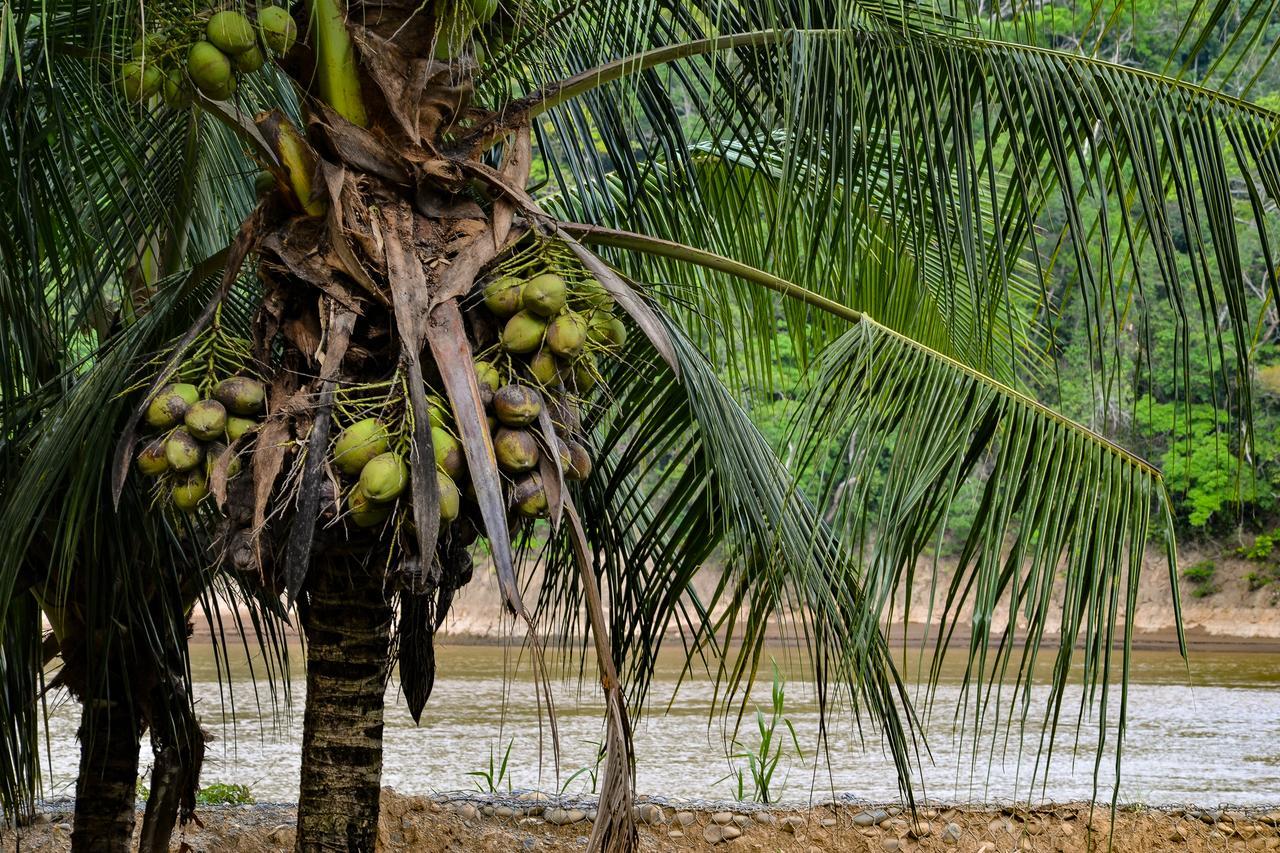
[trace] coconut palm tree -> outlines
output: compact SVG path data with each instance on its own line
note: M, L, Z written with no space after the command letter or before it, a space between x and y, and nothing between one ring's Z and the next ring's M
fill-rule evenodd
M939 652L961 620L972 621L966 678L980 722L995 695L1023 711L1041 647L1054 656L1046 740L1050 745L1077 657L1083 658L1084 700L1107 714L1118 677L1120 738L1136 590L1147 540L1162 538L1176 579L1168 500L1159 470L1098 432L1035 400L1068 309L1081 315L1104 403L1157 359L1232 389L1221 405L1248 430L1251 321L1240 273L1239 219L1268 237L1279 171L1272 148L1278 116L1171 68L1161 75L1026 41L1035 12L987 20L964 4L775 2L309 2L281 11L167 4L26 4L7 82L111 100L88 87L117 79L140 128L188 123L190 150L220 149L228 167L130 182L95 183L82 172L130 155L70 150L44 171L14 142L8 160L53 197L66 180L139 240L160 220L189 245L143 306L120 282L150 251L72 254L47 285L38 267L5 270L19 294L56 306L68 292L93 305L111 285L132 325L94 339L84 379L49 403L6 483L6 579L36 525L86 518L100 503L68 515L40 483L95 482L124 508L133 500L194 533L187 546L225 569L297 604L308 657L298 849L373 849L388 661L396 654L411 711L421 713L435 676L431 638L471 571L470 548L482 537L509 611L527 626L537 661L547 633L589 638L608 703L609 759L593 847L634 848L629 712L641 707L656 651L669 627L684 630L688 655L708 655L725 701L746 696L775 620L806 650L824 710L845 700L883 731L908 797L919 721L895 668L880 621L899 592L925 582L916 561L938 540L961 490L976 488L979 508L940 606ZM785 465L749 418L741 392L780 381L785 345L806 369ZM10 702L29 703L35 630L30 601L6 592L5 637L19 647ZM1141 318L1163 299L1183 318L1178 353L1154 352ZM93 474L73 470L56 452L90 433L103 451L108 422L120 442ZM211 236L243 203L251 161L264 171L262 196L221 253ZM1221 7L1184 27L1177 51L1193 55L1230 21ZM207 456L208 473L131 474L138 448L175 468ZM693 595L693 573L714 553L729 567L709 598ZM256 419L215 452L209 444L229 410ZM1191 280L1178 276L1170 224L1178 222L1195 265ZM1185 342L1199 333L1217 355L1208 367L1187 362ZM27 400L36 374L18 371L4 399ZM1056 243L1040 231L1050 204L1066 211ZM127 423L96 414L129 390ZM33 255L59 244L57 228L29 237ZM209 400L197 422L175 381ZM1052 290L1050 272L1068 266L1073 292ZM1232 26L1246 48L1257 9ZM1155 257L1161 280L1146 281L1137 260ZM1013 668L1013 696L987 691ZM231 166L230 132L251 158ZM166 205L197 187L201 204ZM1230 70L1213 65L1215 87L1230 85ZM34 63L44 50L67 64Z

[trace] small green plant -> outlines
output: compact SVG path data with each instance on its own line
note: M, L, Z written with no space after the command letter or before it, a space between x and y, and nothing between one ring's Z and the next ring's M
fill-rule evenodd
M509 761L514 739L510 739L500 762L496 758L496 752L491 744L487 769L467 772L467 775L476 779L476 787L481 793L494 794L501 791L505 779L507 790L511 789L511 782L509 774Z
M746 762L746 766L736 765L733 770L719 781L733 780L734 797L739 800L751 799L764 804L775 802L785 784L785 775L781 785L774 787L774 780L785 753L786 743L782 729L788 733L796 756L803 766L804 758L793 723L785 714L785 682L775 662L773 666L772 701L768 718L758 707L756 713L758 741L753 749L747 747L735 737L732 745L740 751L729 755L730 759Z
M196 800L199 805L233 805L252 804L256 802L248 786L240 784L229 783L213 783L203 787L197 792Z
M1212 560L1204 560L1184 570L1183 579L1193 584L1191 594L1197 598L1202 598L1213 594L1219 590L1214 581L1216 567Z
M598 792L599 770L607 754L603 743L595 741L586 741L596 747L594 763L592 766L585 766L578 769L567 778L562 785L560 792L562 796L566 793L572 782L585 775L590 780L590 792L594 794Z

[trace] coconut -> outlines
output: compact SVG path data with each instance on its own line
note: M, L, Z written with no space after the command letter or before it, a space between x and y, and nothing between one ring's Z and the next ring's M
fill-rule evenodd
M484 287L483 293L485 306L495 314L501 317L508 317L518 312L522 306L522 286L520 281L514 277L504 276L491 282Z
M625 344L627 336L626 328L620 319L605 311L594 311L589 322L589 336L592 341L603 346L608 346L620 348Z
M597 383L598 373L595 357L591 353L586 353L576 361L573 367L573 375L576 388L579 393L585 393L593 389Z
M157 437L145 445L139 453L136 460L137 467L140 473L146 476L157 477L169 470L169 464L165 452L165 440Z
M439 498L439 510L441 520L447 522L453 521L458 517L461 507L461 494L455 482L443 472L437 470L437 475Z
M568 311L555 318L547 328L547 346L556 354L569 359L575 358L581 351L587 340L587 324L581 315L574 312Z
M566 284L563 278L553 273L544 273L529 280L524 286L522 293L523 305L525 309L544 317L550 318L559 313L565 306L567 291Z
M478 22L482 24L493 18L499 7L499 0L471 0L470 4L473 14Z
M561 384L561 365L549 350L541 349L530 359L529 369L534 379L543 386L555 386Z
M500 468L510 473L516 473L531 470L538 464L539 452L537 441L529 431L514 429L500 428L494 438L495 457Z
M248 51L256 46L256 38L253 26L242 13L232 10L224 10L216 13L210 18L206 28L206 34L210 43L225 54L234 55Z
M488 361L477 361L474 366L482 401L486 406L491 400L493 395L502 384L501 376L496 367Z
M576 481L584 481L589 477L593 468L592 460L586 449L579 443L571 441L566 443L569 456L569 464L564 467L565 478Z
M461 15L456 14L456 9L453 18L442 22L436 34L436 41L434 49L434 58L441 62L449 62L464 52L471 34L472 25L470 20Z
M184 421L189 432L197 439L204 441L210 441L222 435L226 429L227 421L227 415L226 410L220 402L211 399L199 401L188 409L184 416Z
M151 33L134 41L132 48L132 57L135 59L142 59L156 54L162 49L165 39L157 33Z
M219 443L209 445L205 455L205 471L207 476L211 478L219 459L227 449L226 445ZM233 454L228 462L226 475L228 480L238 475L242 469L242 464L238 454Z
M236 416L228 416L226 427L226 435L228 440L232 442L237 441L247 433L257 427L257 423L253 420Z
M514 384L508 384L499 389L494 395L493 408L498 420L504 425L516 427L525 426L536 420L542 408L539 396L532 389Z
M164 451L167 462L174 471L181 472L190 471L197 468L203 461L205 452L203 446L184 428L178 428L171 432L165 440Z
M409 470L403 458L398 453L388 452L375 457L367 463L361 471L359 481L360 487L373 503L387 503L393 501L403 493L409 481Z
M185 512L194 512L200 503L209 493L207 478L202 473L192 472L181 478L175 483L172 493L172 499L175 506Z
M235 92L236 84L229 57L209 42L200 41L193 44L188 52L187 69L190 79L205 96L213 100L225 100Z
M236 71L242 73L252 73L261 69L265 63L265 56L262 50L255 45L244 51L231 57L232 64Z
M449 407L445 400L437 395L429 395L427 400L428 404L428 413L429 423L432 428L444 428L448 425L451 416Z
M165 77L162 89L162 96L165 104L172 108L178 109L190 106L192 102L192 96L190 86L187 80L185 71L178 69L172 69Z
M574 302L594 308L610 311L614 308L614 299L599 281L593 278L589 278L576 286L572 295Z
M242 416L252 416L262 413L265 404L266 390L262 382L244 376L234 376L223 380L216 386L213 396L226 407L230 413Z
M348 495L348 505L353 523L362 528L371 528L384 522L388 517L391 511L391 506L375 504L364 492L361 486L357 485Z
M486 415L486 421L490 436L494 435L499 427L499 423L496 417L492 415Z
M548 511L548 500L541 477L538 473L532 473L515 483L511 495L512 502L519 513L526 517L533 518L544 517Z
M265 195L272 191L276 188L277 184L275 177L270 171L262 170L255 175L254 185L255 194L259 196Z
M268 6L258 11L257 22L263 40L272 51L278 54L287 54L297 39L297 25L286 9L276 6Z
M531 312L522 310L508 320L502 332L502 345L507 351L520 354L531 353L538 349L547 330L547 326L544 320Z
M432 441L435 461L438 468L455 480L461 479L465 469L465 460L462 447L452 434L441 428L432 428Z
M343 473L349 476L356 476L371 459L387 451L388 443L388 435L385 425L377 418L368 418L357 422L344 430L335 443L333 450L335 466Z
M164 81L164 76L159 67L152 61L133 61L124 63L121 67L120 84L124 95L131 100L138 101L144 101L158 93Z
M167 429L177 424L185 415L191 404L184 394L178 393L173 386L166 386L152 400L148 406L145 417L147 424L155 429Z

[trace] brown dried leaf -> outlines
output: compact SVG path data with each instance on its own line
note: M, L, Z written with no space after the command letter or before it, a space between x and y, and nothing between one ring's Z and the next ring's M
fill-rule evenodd
M333 154L358 172L376 175L396 184L407 185L412 183L410 172L407 166L390 145L366 129L353 125L342 116L320 101L316 105L317 111L312 113L309 125L311 130L325 140Z
M345 272L372 297L383 304L387 304L387 297L374 281L356 256L347 238L347 228L344 216L345 202L348 194L356 194L348 179L346 168L322 161L321 166L330 200L327 213L328 235L335 253Z
M511 186L523 188L528 184L531 164L531 141L530 128L526 124L516 131L515 137L505 150L499 172ZM504 195L495 200L493 211L493 229L495 250L501 251L510 233L516 205Z

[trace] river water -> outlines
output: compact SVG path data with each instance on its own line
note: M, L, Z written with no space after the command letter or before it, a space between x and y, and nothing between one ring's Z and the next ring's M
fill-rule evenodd
M404 793L473 789L488 784L479 776L510 752L502 787L589 792L597 745L602 738L602 705L594 682L553 681L561 754L557 777L549 731L539 708L527 658L519 661L519 649L496 646L442 646L438 651L438 677L420 727L414 725L394 684L388 694L384 781ZM1189 667L1173 652L1135 651L1119 801L1129 804L1272 805L1280 802L1280 654L1193 654ZM944 802L1074 800L1092 796L1098 720L1086 717L1074 744L1080 689L1070 692L1051 764L1032 781L1045 693L1033 692L1021 757L1018 734L980 737L976 761L971 724L958 739L952 716L960 698L959 667L947 664L928 729L928 748L918 780L927 799ZM201 717L212 736L202 781L248 784L257 800L286 802L296 798L304 686L300 671L294 672L289 696L273 696L264 682L250 679L244 651L231 648L232 674L220 678L210 645L194 644L193 659ZM676 691L681 657L660 658L648 712L635 728L638 791L655 796L731 799L736 791L726 777L746 762L727 757L723 716L708 714L715 688L707 675L688 677ZM838 793L881 802L898 798L896 775L877 734L865 725L861 739L850 716L836 716L830 727L830 750L815 760L819 716L811 687L777 650L787 678L785 713L794 726L803 757L799 759L789 737L773 783L774 797L805 802ZM47 795L71 795L74 782L78 708L62 698L51 704L48 723ZM1099 772L1100 796L1110 798L1115 754L1108 750ZM771 685L764 682L751 697L768 711ZM753 719L740 732L747 747L756 743ZM301 656L294 650L291 658L299 671Z

